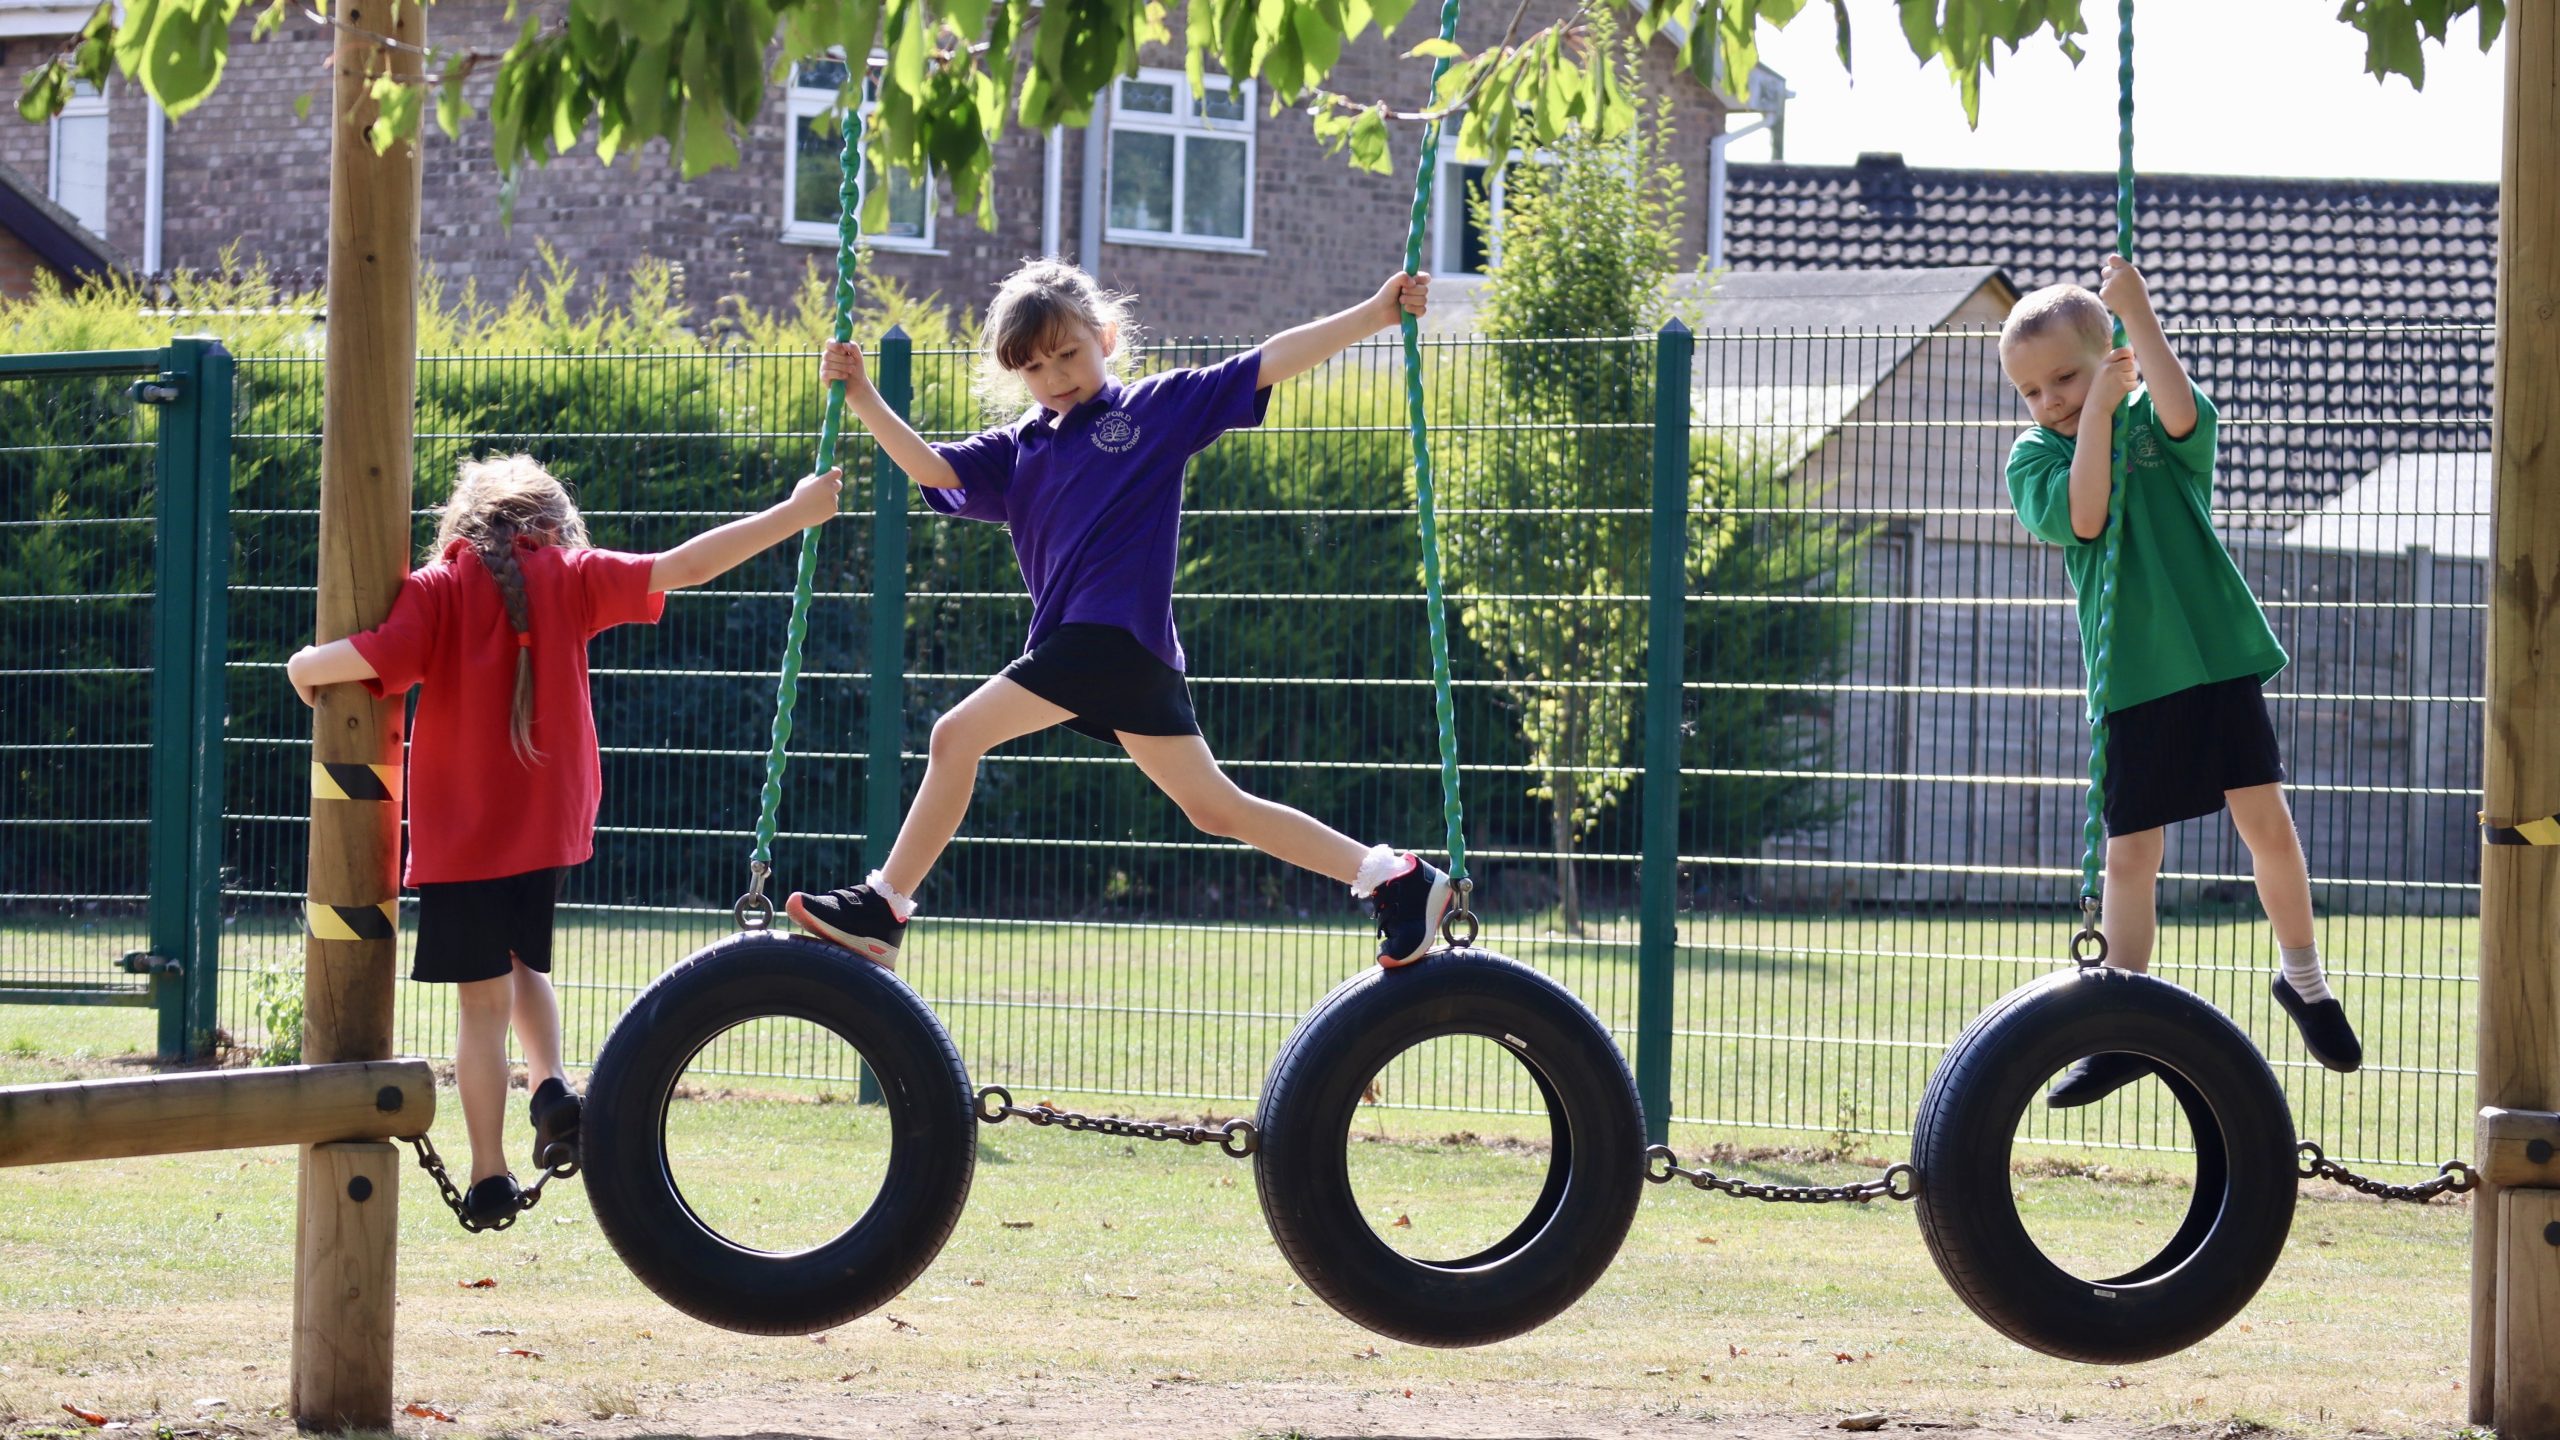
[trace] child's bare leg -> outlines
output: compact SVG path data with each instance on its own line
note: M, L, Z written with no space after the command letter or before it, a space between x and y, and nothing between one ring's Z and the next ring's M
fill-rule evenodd
M503 1113L509 1079L507 1041L513 996L510 977L462 983L457 987L459 1009L455 1051L455 1069L472 1159L470 1179L473 1183L508 1171L503 1148Z
M561 1060L561 1023L556 993L547 973L531 969L518 960L510 973L516 1038L526 1061L529 1088L538 1088L546 1078L566 1082Z
M2108 838L2101 924L2108 942L2108 966L2146 973L2156 940L2156 884L2165 851L2165 829L2156 828Z
M999 745L1063 722L1073 713L1000 676L989 680L935 723L930 739L927 770L890 853L881 867L882 875L901 896L912 896L956 833L970 801L980 760Z
M2308 883L2307 861L2280 785L2269 784L2225 792L2233 824L2250 851L2259 898L2270 920L2279 946L2291 950L2314 944L2313 907Z
M1241 789L1220 769L1204 741L1196 736L1143 736L1120 733L1119 739L1142 771L1205 833L1241 840L1274 857L1352 886L1369 848L1293 808L1257 797Z

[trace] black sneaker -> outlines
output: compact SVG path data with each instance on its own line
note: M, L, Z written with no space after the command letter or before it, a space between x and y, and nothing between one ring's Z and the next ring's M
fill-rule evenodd
M521 1211L521 1191L512 1174L498 1174L473 1183L464 1199L464 1212L475 1224L496 1229Z
M794 891L784 905L789 916L804 929L893 971L906 923L897 919L890 904L865 884L813 896Z
M2271 993L2297 1026L2307 1050L2326 1068L2341 1073L2353 1073L2361 1067L2362 1046L2340 1002L2334 997L2315 1003L2303 999L2279 968L2271 982Z
M2089 1105L2153 1072L2153 1064L2139 1056L2122 1052L2107 1052L2083 1058L2070 1064L2047 1092L2046 1101L2049 1108L2061 1109Z
M1390 968L1406 965L1422 957L1431 947L1452 901L1452 889L1447 875L1408 852L1402 870L1376 888L1371 897L1379 936L1378 964Z
M581 1099L557 1079L545 1079L532 1093L528 1107L534 1134L533 1156L535 1168L542 1171L575 1166L580 1159L579 1132L582 1110Z

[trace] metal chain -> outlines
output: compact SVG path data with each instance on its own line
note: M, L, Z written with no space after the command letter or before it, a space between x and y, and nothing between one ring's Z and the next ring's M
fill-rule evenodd
M1017 1106L1006 1088L990 1085L978 1091L973 1109L980 1122L994 1125L1010 1118L1021 1118L1037 1126L1162 1142L1178 1142L1188 1146L1213 1145L1232 1158L1249 1158L1259 1150L1259 1132L1252 1122L1238 1117L1220 1126L1171 1124L1106 1116L1091 1116L1067 1110L1045 1101L1030 1107Z
M577 1174L578 1160L572 1159L546 1168L533 1186L520 1191L515 1209L493 1222L476 1221L468 1213L464 1196L455 1186L439 1154L428 1136L401 1137L415 1149L419 1167L434 1179L446 1204L466 1232L475 1233L503 1230L512 1226L522 1214L535 1208L546 1185L553 1179L565 1179Z
M1881 1198L1908 1203L1918 1194L1919 1174L1907 1161L1891 1165L1879 1179L1833 1186L1795 1186L1749 1182L1720 1177L1710 1170L1682 1168L1675 1152L1665 1145L1652 1145L1645 1150L1646 1180L1659 1185L1681 1178L1697 1188L1748 1199L1784 1203L1865 1203Z
M2392 1184L2360 1175L2327 1158L2319 1145L2305 1140L2298 1145L2298 1176L2307 1179L2326 1179L2381 1200L2426 1203L2443 1193L2466 1194L2478 1188L2480 1175L2463 1160L2451 1159L2441 1163L2436 1179L2413 1185Z

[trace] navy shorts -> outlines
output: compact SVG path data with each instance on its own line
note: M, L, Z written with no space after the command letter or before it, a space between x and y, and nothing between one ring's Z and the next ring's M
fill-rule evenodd
M1006 667L1000 675L1073 714L1064 723L1079 733L1116 745L1118 732L1144 736L1201 735L1183 674L1147 649L1131 632L1118 626L1096 624L1064 624Z
M2190 688L2112 713L2107 720L2108 763L2104 815L2109 835L2132 834L2223 810L2227 791L2285 781L2284 769L2259 679L2245 676Z
M556 902L565 882L566 868L554 867L485 880L419 884L418 930L411 979L431 983L464 983L503 978L511 973L514 960L537 972L550 972Z

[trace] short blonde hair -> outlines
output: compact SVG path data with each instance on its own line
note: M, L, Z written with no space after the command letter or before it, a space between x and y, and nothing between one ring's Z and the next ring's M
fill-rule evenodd
M2004 349L2014 342L2064 328L2091 353L2104 353L2111 345L2113 321L2100 298L2079 285L2059 284L2041 288L2020 299L2006 317L1999 341Z

